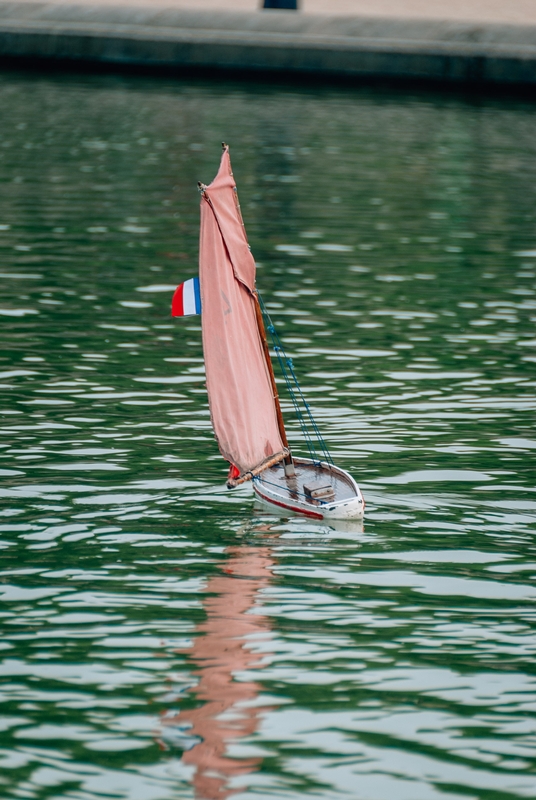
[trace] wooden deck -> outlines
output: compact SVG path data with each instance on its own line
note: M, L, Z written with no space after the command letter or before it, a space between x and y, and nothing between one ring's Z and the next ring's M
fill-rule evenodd
M336 468L317 467L312 464L302 463L299 459L295 459L296 476L293 480L286 478L282 462L266 470L258 476L257 481L261 486L266 486L266 489L281 495L290 502L295 501L305 502L313 508L333 503L350 499L356 496L354 488L344 474L340 473ZM334 490L334 495L323 502L306 496L304 485L312 482L325 480L328 474Z

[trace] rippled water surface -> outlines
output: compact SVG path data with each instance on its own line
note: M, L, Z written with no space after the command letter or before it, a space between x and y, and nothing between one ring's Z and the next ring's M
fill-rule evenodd
M9 800L172 800L350 798L358 800L505 800L536 797L535 532L536 282L536 108L527 103L415 94L100 77L70 77L9 73L0 77L1 488L0 795ZM364 527L279 518L255 507L250 486L228 493L224 487L226 470L210 430L198 318L169 319L173 286L197 272L198 180L212 180L223 140L230 142L246 225L259 267L257 280L338 463L356 476L368 502ZM290 437L301 447L296 424L289 417Z

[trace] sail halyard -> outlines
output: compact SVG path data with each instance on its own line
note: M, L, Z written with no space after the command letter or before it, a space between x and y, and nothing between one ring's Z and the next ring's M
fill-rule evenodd
M295 475L295 471L294 464L286 433L278 392L265 329L262 311L257 291L255 294L255 311L257 324L263 347L263 351L269 374L271 383L278 424L279 432L284 446L288 452L284 459L285 465L285 475L290 478Z
M219 172L209 186L200 185L201 194L200 279L203 314L202 327L210 411L214 431L222 456L238 469L240 474L229 486L243 482L283 459L289 460L290 455L255 286L255 263L248 244L238 202L235 183L232 174L228 148L224 147Z

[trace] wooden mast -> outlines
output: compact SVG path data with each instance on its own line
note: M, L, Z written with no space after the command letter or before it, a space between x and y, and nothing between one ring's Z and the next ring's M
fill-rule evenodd
M265 359L270 379L276 412L278 426L281 439L284 447L288 449L290 453L284 458L285 470L285 475L292 478L295 474L294 462L292 458L284 424L276 382L269 350L261 307L257 293L255 293L254 300L256 319Z
M295 476L295 469L293 460L288 442L274 373L267 340L263 317L257 292L256 290L253 297L255 309L256 320L272 390L276 413L277 421L280 437L284 447L288 450L288 454L284 459L284 468L286 477L290 478ZM237 192L235 187L234 196L237 210L247 242L247 236L243 220ZM228 145L223 142L221 147L224 151L228 149Z

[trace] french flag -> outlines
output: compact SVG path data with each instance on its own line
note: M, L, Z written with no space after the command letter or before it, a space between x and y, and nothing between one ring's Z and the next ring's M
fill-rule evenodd
M172 301L171 316L185 316L201 314L201 302L199 281L199 277L194 277L178 285L173 296Z

